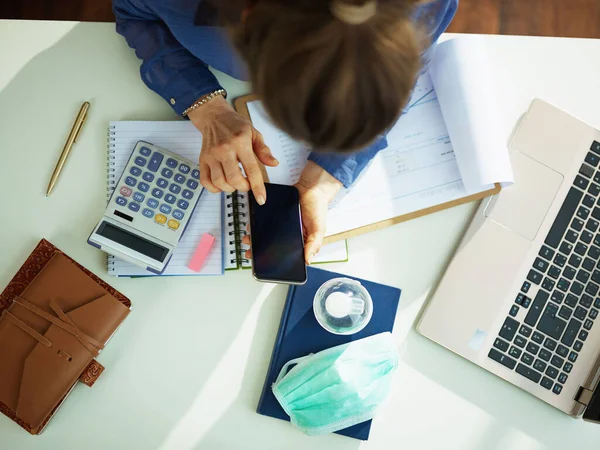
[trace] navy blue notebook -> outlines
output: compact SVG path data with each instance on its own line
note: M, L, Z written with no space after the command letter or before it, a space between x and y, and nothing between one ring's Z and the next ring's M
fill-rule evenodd
M282 408L273 394L271 387L286 362L293 359L386 331L392 331L401 292L400 289L311 267L308 267L308 282L301 286L290 286L280 325L263 390L257 410L259 414L289 421L289 417ZM373 300L373 315L368 325L361 332L348 336L340 336L329 333L318 324L312 309L314 295L321 285L328 280L336 277L345 277L357 280L368 290ZM362 440L368 440L371 424L371 420L336 432L342 435Z

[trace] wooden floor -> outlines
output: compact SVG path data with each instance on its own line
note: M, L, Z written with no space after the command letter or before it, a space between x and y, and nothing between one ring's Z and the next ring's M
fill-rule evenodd
M449 30L455 32L577 37L600 38L600 0L460 0L459 11ZM111 0L0 0L0 18L58 20L99 21L114 21L111 9Z

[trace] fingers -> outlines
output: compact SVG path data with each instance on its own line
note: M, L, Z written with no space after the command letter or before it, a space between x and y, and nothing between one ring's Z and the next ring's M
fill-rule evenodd
M318 254L320 250L322 245L323 237L321 236L312 236L314 237L309 237L305 245L305 259L306 263L310 265L314 257Z
M279 161L273 156L268 146L264 143L264 139L261 133L254 129L253 130L253 149L256 156L260 162L267 166L274 167L279 166Z
M306 237L304 251L305 249L305 260L307 264L311 264L313 257L318 254L322 246L325 233L324 229L318 225L315 225L312 231L308 233Z
M235 188L230 185L227 181L224 174L223 169L220 163L216 162L209 165L210 169L210 177L213 185L217 187L221 191L230 192L234 192Z
M223 161L222 165L225 178L227 183L231 186L237 190L242 192L246 192L250 189L250 185L247 179L243 175L239 166L237 158L232 156Z
M240 153L240 161L242 164L253 193L259 205L263 205L266 201L266 190L264 184L263 176L257 160L253 152L247 152Z
M211 178L211 174L209 166L201 161L200 164L200 181L201 185L205 187L208 191L212 193L217 193L221 191L212 183Z
M251 240L249 235L245 235L242 239L242 244L250 246L251 244Z
M242 244L249 246L251 246L251 239L249 234L246 234L242 239ZM247 249L245 253L245 258L247 259L251 259L252 257L252 253L251 249Z

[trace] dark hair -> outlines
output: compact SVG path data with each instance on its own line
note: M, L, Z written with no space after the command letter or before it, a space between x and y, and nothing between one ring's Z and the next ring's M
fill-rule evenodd
M229 27L242 57L246 60L255 93L259 95L266 110L276 125L293 137L306 142L320 150L346 152L364 148L393 125L399 116L413 88L421 63L420 57L424 43L410 17L418 0L380 0L372 4L372 13L359 24L339 16L332 7L339 6L355 11L370 3L363 0L339 0L337 5L325 0L261 0L254 3L243 20ZM231 5L237 0L228 0L224 3Z

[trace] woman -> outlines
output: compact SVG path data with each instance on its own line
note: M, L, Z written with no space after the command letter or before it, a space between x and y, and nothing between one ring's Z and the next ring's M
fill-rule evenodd
M207 66L244 80L249 79L274 123L294 138L308 142L318 151L313 151L297 185L301 196L307 263L319 251L324 235L328 204L342 187L349 188L376 153L387 146L384 135L397 119L408 99L420 70L426 65L431 47L453 18L459 0L113 0L118 32L123 35L142 61L140 72L144 83L171 104L175 112L189 118L204 136L200 157L201 183L211 192L252 190L259 204L266 202L266 191L257 160L268 166L278 164L256 129L226 102L225 93Z

